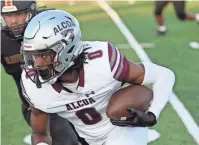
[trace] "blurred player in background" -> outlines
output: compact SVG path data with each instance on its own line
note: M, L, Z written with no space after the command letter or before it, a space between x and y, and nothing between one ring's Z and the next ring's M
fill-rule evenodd
M185 21L183 20L192 21L197 21L199 24L199 14L194 14L196 15L188 13L187 13L185 9L185 3L187 2L183 1L155 1L155 9L154 14L155 12L155 18L157 22L158 26L157 34L160 35L165 35L167 31L167 27L165 26L164 21L163 10L168 3L171 2L172 2L176 13L176 15L179 19L180 20Z
M175 81L175 77L172 71L167 68L149 62L135 63L127 59L112 43L96 41L82 41L82 37L79 23L76 18L67 12L56 10L49 10L36 15L27 26L24 36L24 42L21 49L25 61L24 70L22 74L22 87L23 93L31 107L32 137L32 145L51 145L51 138L49 134L47 125L48 121L48 113L57 113L64 118L69 120L74 126L81 137L85 138L89 145L147 145L147 126L151 126L155 125L159 117L160 113L168 101ZM110 97L119 89L123 83L143 85L153 84L153 100L147 112L140 111L131 109L130 113L136 117L130 117L125 120L111 120L107 117L106 110ZM123 127L120 127L122 121Z
M15 82L18 89L19 95L22 102L22 112L25 120L29 126L30 124L30 117L31 111L28 102L24 98L22 94L22 89L20 85L20 82L22 70L20 65L23 59L20 53L20 49L24 31L27 25L32 18L38 13L46 9L36 9L36 1L25 1L9 0L6 1L1 1L1 62L7 74L12 76ZM53 139L53 145L78 145L77 137L74 131L68 121L60 117L56 114L52 114L50 118L50 132ZM26 141L27 143L31 141Z

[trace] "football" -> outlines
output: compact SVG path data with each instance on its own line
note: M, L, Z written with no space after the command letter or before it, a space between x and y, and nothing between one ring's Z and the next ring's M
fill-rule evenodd
M117 91L112 95L110 100L109 101L106 113L109 118L112 119L118 119L122 117L129 117L130 115L127 110L129 108L134 108L141 111L146 111L150 106L151 102L153 98L153 93L152 89L146 87L141 85L129 85L129 86L122 88Z

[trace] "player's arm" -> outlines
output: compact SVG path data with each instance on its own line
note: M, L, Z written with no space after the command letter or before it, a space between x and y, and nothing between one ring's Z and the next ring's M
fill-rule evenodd
M148 111L152 112L156 117L157 120L158 118L160 113L163 109L167 103L172 92L173 87L175 80L175 76L173 72L169 69L165 67L154 64L155 63L145 62L137 64L129 60L128 61L129 65L129 69L128 76L126 82L133 84L150 85L152 85L153 93L153 100L150 107L149 107Z
M109 43L108 45L109 51L109 58L111 70L114 78L124 83L136 84L145 85L152 85L153 93L153 100L151 105L148 111L153 113L155 116L157 120L158 118L160 113L167 103L171 95L173 86L175 81L175 76L173 72L167 68L162 66L157 65L153 63L149 62L136 63L130 60L126 59L126 57L120 52L113 45Z
M32 132L32 136L31 141L32 139L32 145L50 145L52 144L52 140L48 131L48 114L37 109L33 107L31 107L31 122Z
M48 131L48 123L49 119L48 118L48 114L34 107L34 105L31 100L28 94L24 85L23 79L24 77L22 72L22 78L20 82L22 90L23 95L26 100L30 105L31 113L30 119L30 123L32 128L32 135L31 137L32 145L52 145L52 140Z

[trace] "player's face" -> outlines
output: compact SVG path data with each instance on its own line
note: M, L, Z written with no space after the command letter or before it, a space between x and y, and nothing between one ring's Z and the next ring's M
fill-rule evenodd
M4 19L4 20L6 23L9 29L13 32L17 32L21 31L19 32L23 31L25 22L26 22L27 17L28 13L26 12L20 12L22 13L18 13L4 14L2 15Z
M52 74L53 68L53 61L55 56L55 52L51 51L50 52L40 53L42 54L33 55L33 57L34 67L37 68L43 80L46 80L50 78Z
M34 67L39 68L40 67L44 67L50 64L52 64L51 56L48 54L43 54L39 55L33 55Z

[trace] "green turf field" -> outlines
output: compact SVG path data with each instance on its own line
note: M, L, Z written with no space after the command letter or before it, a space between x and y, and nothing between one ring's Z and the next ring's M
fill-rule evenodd
M141 43L155 43L157 47L151 48L146 48L145 50L152 60L153 62L167 66L175 72L176 76L176 83L174 91L189 111L197 123L199 125L199 92L198 88L199 84L199 75L198 77L199 69L198 65L199 59L199 50L190 49L189 42L195 40L199 41L199 26L194 22L182 22L177 19L176 18L172 5L169 5L165 10L165 20L168 27L168 34L164 37L156 37L156 24L153 15L153 2L137 2L133 4L129 4L128 2L111 2L110 5L117 12L136 38ZM86 40L102 40L109 41L115 44L127 44L127 42L122 34L104 11L100 8L98 4L94 2L90 3L74 3L73 5L69 5L66 3L56 3L50 4L47 6L68 11L75 15L80 22L82 31L83 39ZM20 102L15 85L11 77L4 73L2 68L1 78L2 104L1 111L2 145L23 145L22 138L31 131L28 127L23 119L20 108ZM158 139L149 145L196 145L195 141L192 138L187 131L182 122L169 103L161 115L159 123L154 127L162 136ZM140 60L138 58L131 48L126 48L120 47L121 50L130 58L137 62ZM199 12L199 2L188 2L187 9L191 12Z

